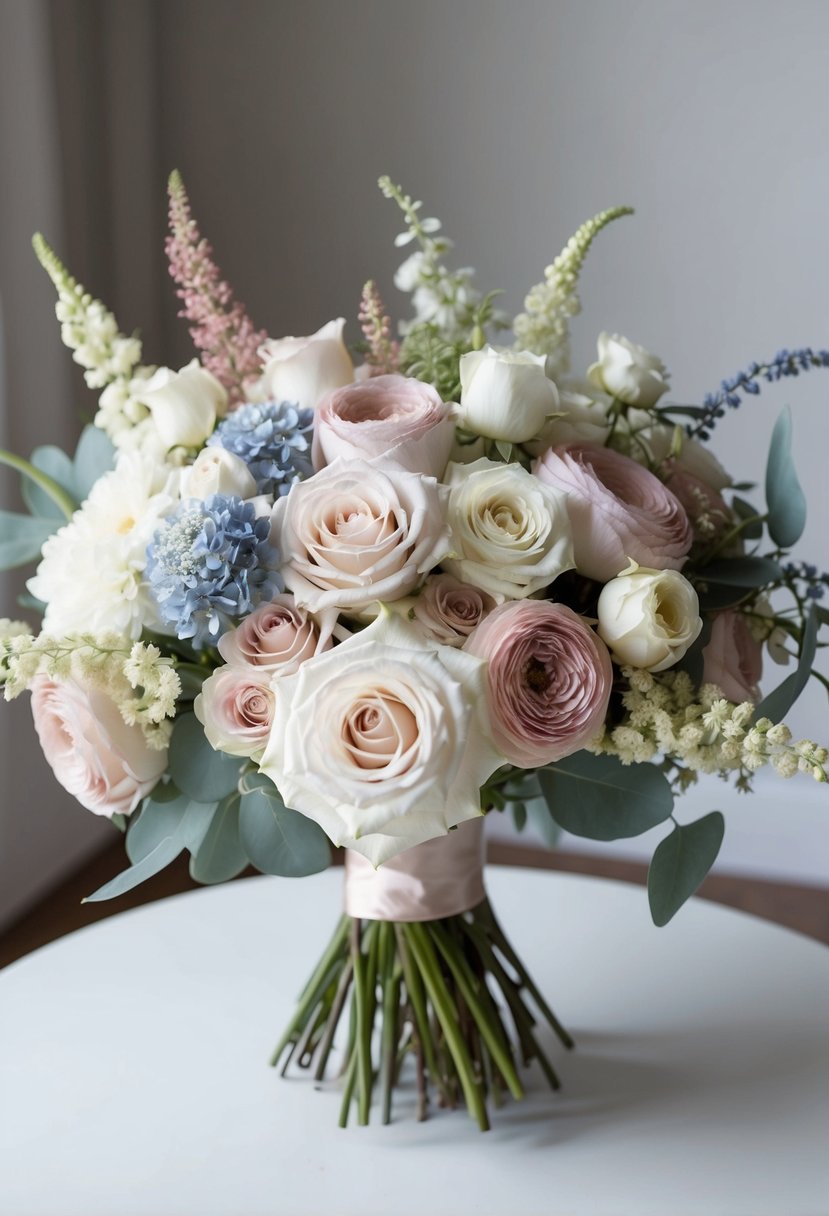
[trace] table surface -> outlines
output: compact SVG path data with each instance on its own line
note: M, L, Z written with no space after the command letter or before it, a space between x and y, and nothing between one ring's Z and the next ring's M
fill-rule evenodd
M0 973L0 1212L5 1216L312 1216L444 1216L652 1216L825 1216L829 1209L829 952L823 945L733 911L694 900L662 931L651 926L643 890L607 881L540 871L489 869L487 883L502 922L579 1045L573 1054L549 1044L565 1088L551 1095L535 1072L528 1074L529 1098L495 1112L494 1129L482 1136L464 1113L437 1112L424 1124L414 1122L411 1087L399 1099L391 1127L337 1129L339 1096L335 1082L320 1088L303 1077L282 1081L266 1059L339 912L341 873L333 871L300 881L260 878L182 895L111 918L43 948Z

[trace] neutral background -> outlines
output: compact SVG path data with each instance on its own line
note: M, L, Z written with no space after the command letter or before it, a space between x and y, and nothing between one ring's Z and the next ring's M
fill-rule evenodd
M309 332L333 315L354 317L362 281L376 276L395 310L396 214L375 188L377 174L388 171L443 219L461 263L477 266L482 288L502 287L512 312L578 223L609 204L633 203L638 213L602 235L583 276L584 313L574 326L576 366L587 364L598 329L619 330L660 354L673 372L674 399L691 401L745 364L797 345L829 346L829 71L829 4L822 2L631 0L289 0L0 0L0 303L3 326L0 443L27 453L39 442L70 443L95 404L59 344L51 287L30 254L30 232L42 228L83 283L114 307L124 329L142 328L149 360L177 365L190 357L186 331L176 318L162 254L165 177L174 165L182 170L200 223L257 323L274 335ZM42 764L23 701L0 709L0 922L8 920L109 831L63 796ZM813 509L800 554L829 568L825 476L829 375L819 371L753 399L719 427L716 450L738 478L760 479L773 418L789 399L795 408L796 455ZM823 791L803 782L765 785L749 808L721 786L715 794L732 827L722 865L828 881L829 839ZM829 738L827 701L817 688L798 708L796 728ZM6 580L0 614L14 614L12 586ZM2 505L14 505L14 486L5 479Z

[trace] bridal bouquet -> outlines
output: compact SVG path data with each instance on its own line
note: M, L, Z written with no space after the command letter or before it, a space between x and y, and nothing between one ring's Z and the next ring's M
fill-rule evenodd
M704 773L719 773L746 791L759 767L827 780L827 749L792 737L783 720L814 669L827 575L788 557L805 524L805 501L791 461L789 411L774 426L764 488L734 483L707 446L719 417L768 384L829 364L829 351L788 350L729 379L700 405L670 404L668 371L659 358L617 334L600 334L596 360L581 379L570 375L568 339L581 266L596 235L630 208L603 211L574 234L511 322L475 287L471 270L449 269L441 225L386 177L379 184L405 217L398 245L412 247L394 282L411 299L413 316L394 331L374 282L366 283L358 315L363 338L349 351L340 318L309 337L272 339L256 329L220 274L193 218L180 175L171 175L167 257L199 357L178 371L142 363L142 345L73 279L40 235L34 250L56 286L62 337L100 401L73 457L46 445L26 460L2 451L0 460L19 472L27 513L0 514L0 567L38 563L22 605L43 618L39 633L21 621L0 621L0 677L7 699L30 690L35 727L56 779L86 808L123 830L130 867L89 898L116 897L188 851L192 876L205 884L231 879L250 864L267 874L301 877L328 866L331 844L346 848L345 911L273 1056L323 1075L335 1057L343 1078L343 1125L354 1102L364 1124L376 1090L387 1122L400 1073L412 1060L421 1118L430 1099L448 1107L463 1102L483 1129L504 1092L521 1097L519 1066L537 1060L553 1086L559 1084L537 1028L539 1015L571 1045L488 904L482 880L482 817L494 811L604 841L666 825L647 883L652 917L661 926L696 889L717 856L725 823L716 810L689 824L673 817L674 798ZM758 688L764 651L791 670L762 701Z

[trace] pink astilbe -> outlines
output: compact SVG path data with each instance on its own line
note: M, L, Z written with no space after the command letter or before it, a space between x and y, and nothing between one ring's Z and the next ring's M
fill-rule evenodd
M359 313L359 321L367 344L366 363L372 377L397 372L399 364L399 343L391 338L391 320L384 312L384 306L376 284L370 279L363 288Z
M175 170L170 177L168 186L170 231L165 244L170 273L177 285L176 294L184 305L178 314L190 321L190 334L201 355L202 365L215 376L228 391L231 408L246 400L246 388L261 374L261 360L257 351L268 335L263 331L256 330L242 303L234 298L232 290L224 280L212 256L212 246L202 237L191 212L189 200L180 174Z

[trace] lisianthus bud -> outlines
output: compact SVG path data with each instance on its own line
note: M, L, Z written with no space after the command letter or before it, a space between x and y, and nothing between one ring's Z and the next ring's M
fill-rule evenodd
M481 350L467 353L460 360L461 397L458 422L464 429L493 439L518 443L530 440L541 430L547 418L558 409L558 395L554 384L544 373L545 357L528 352L499 349L488 346Z
M656 672L664 670L678 663L699 635L702 627L697 594L689 582L678 571L648 569L631 562L630 568L605 585L598 599L599 633L619 663Z

